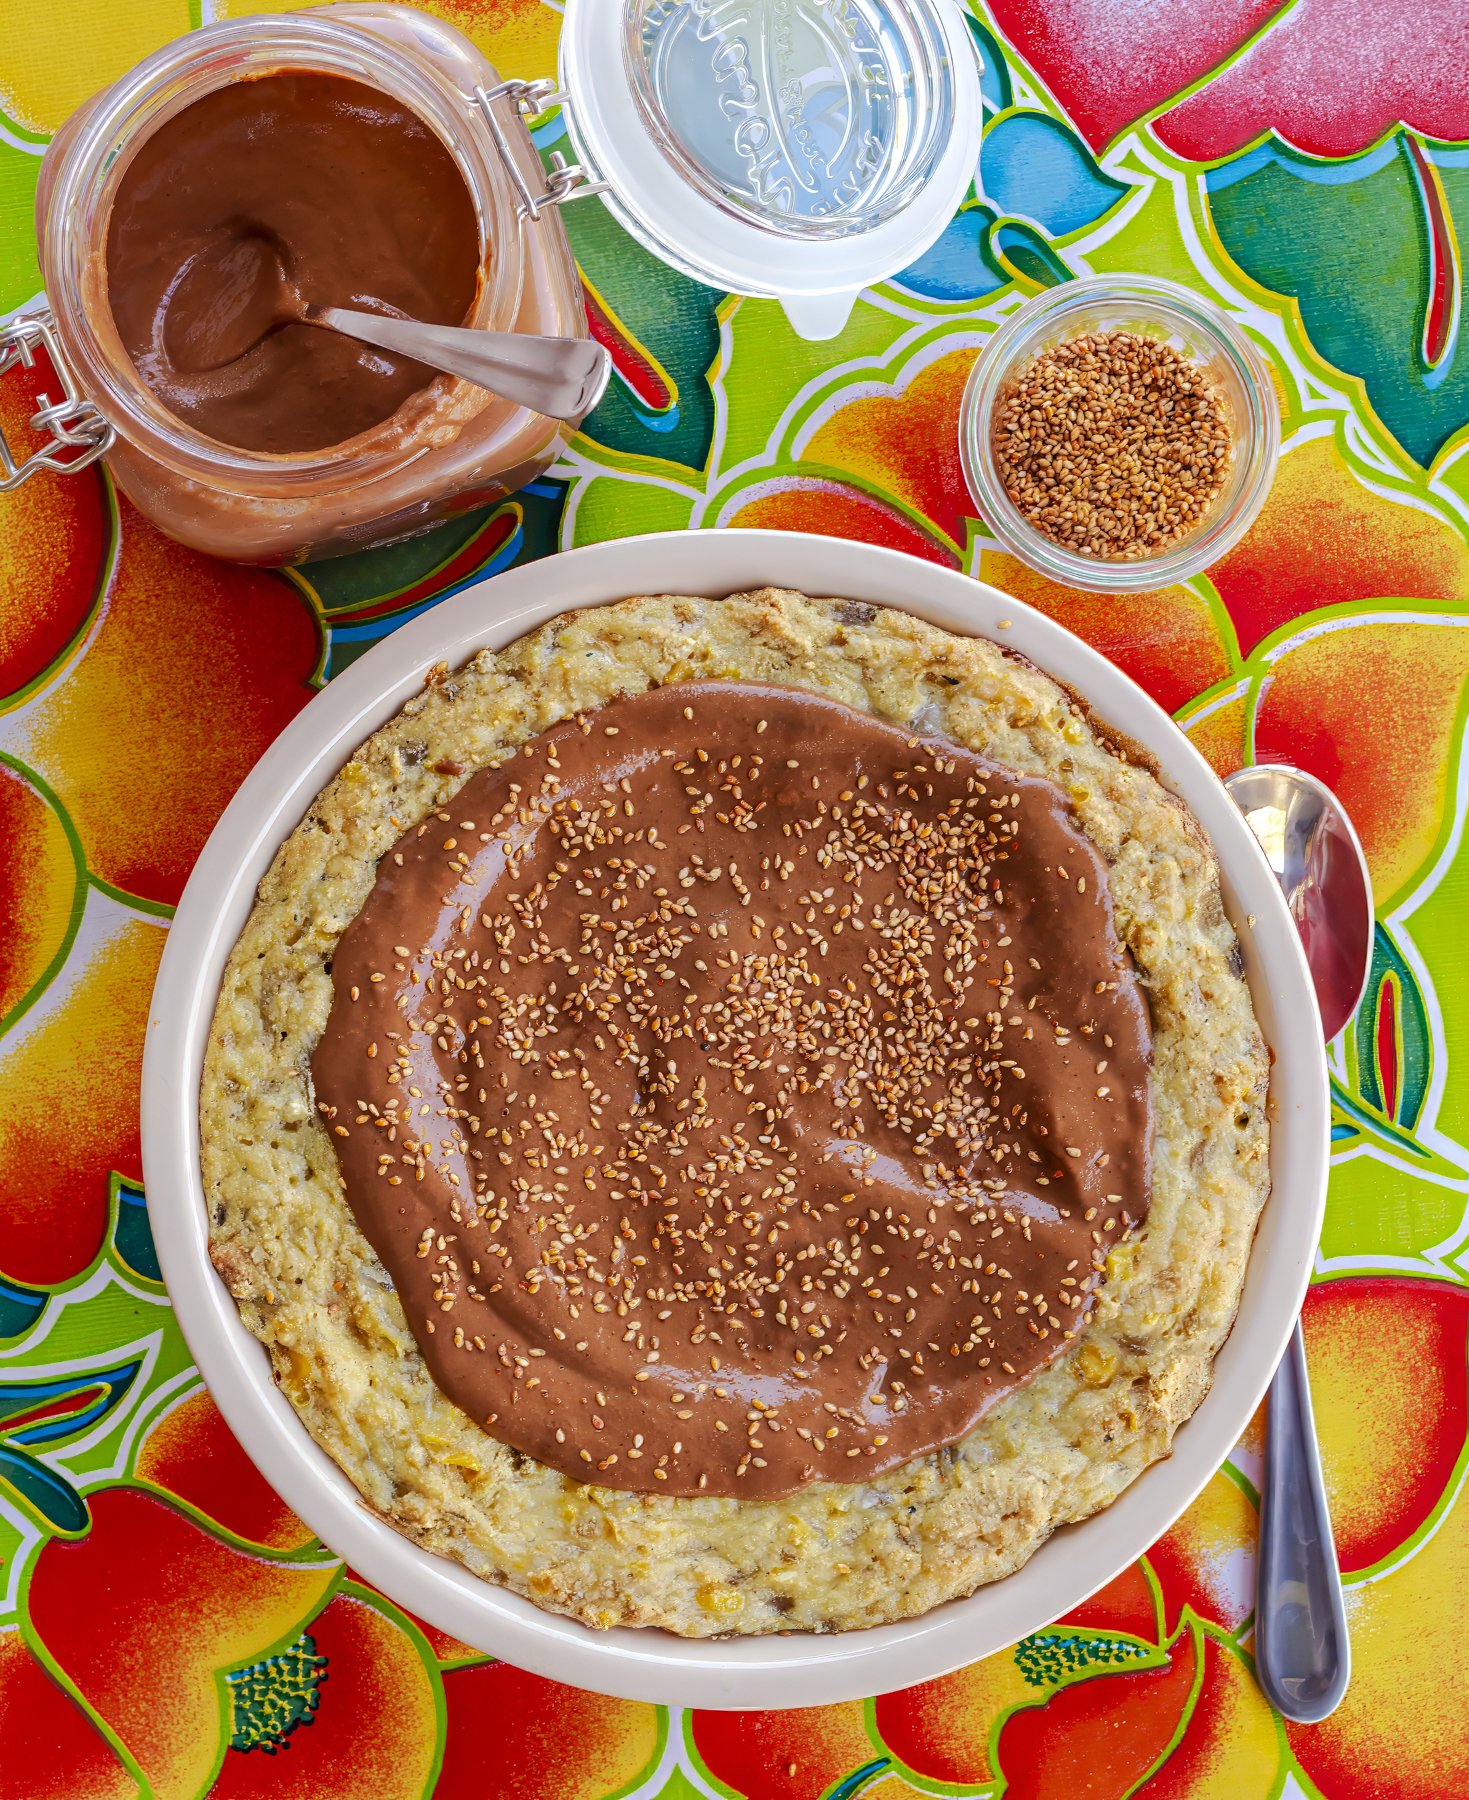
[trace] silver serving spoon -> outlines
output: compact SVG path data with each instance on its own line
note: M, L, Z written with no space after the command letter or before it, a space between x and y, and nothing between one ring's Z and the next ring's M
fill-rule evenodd
M431 325L352 310L311 305L304 310L304 319L458 376L546 417L580 421L599 401L611 374L611 358L605 347L594 341Z
M1299 1318L1269 1391L1266 1465L1261 1497L1254 1650L1258 1682L1275 1709L1294 1722L1312 1724L1327 1718L1344 1697L1350 1677L1350 1648L1333 1536L1324 1491ZM1236 772L1224 784L1263 848L1285 895L1306 953L1328 1042L1344 1028L1362 999L1371 965L1373 912L1369 872L1356 833L1339 801L1319 779L1289 766L1261 765Z
M578 421L597 403L611 374L611 358L603 346L590 340L482 331L317 304L303 296L288 272L280 249L267 237L251 235L213 243L193 259L170 291L163 326L163 345L173 368L192 375L221 368L245 355L266 336L288 324L303 323L330 329L458 376L544 416Z

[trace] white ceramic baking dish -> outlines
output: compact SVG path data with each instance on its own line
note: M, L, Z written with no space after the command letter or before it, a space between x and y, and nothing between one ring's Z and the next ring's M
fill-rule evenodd
M621 539L538 560L459 593L401 628L334 679L269 748L225 811L195 867L173 922L152 1001L142 1081L143 1162L159 1261L183 1332L220 1410L262 1473L323 1541L392 1598L455 1637L546 1677L635 1700L714 1708L783 1708L844 1701L931 1678L1018 1641L1076 1605L1144 1552L1203 1488L1251 1419L1284 1348L1308 1281L1325 1201L1329 1112L1327 1074L1314 995L1294 927L1262 852L1209 766L1158 706L1102 656L1051 620L989 586L893 551L811 535L770 531L714 530ZM436 661L455 666L483 646L502 647L557 613L644 592L720 596L769 584L903 608L953 632L990 636L1085 695L1098 718L1146 748L1214 841L1227 909L1238 930L1256 1010L1274 1057L1271 1090L1273 1195L1262 1217L1237 1322L1217 1361L1213 1390L1177 1436L1172 1457L1151 1467L1106 1512L1057 1532L1019 1573L911 1621L835 1635L688 1641L657 1630L588 1631L411 1544L365 1509L347 1478L313 1442L272 1379L265 1350L245 1329L208 1258L196 1108L204 1049L224 965L276 849L357 746L401 708Z

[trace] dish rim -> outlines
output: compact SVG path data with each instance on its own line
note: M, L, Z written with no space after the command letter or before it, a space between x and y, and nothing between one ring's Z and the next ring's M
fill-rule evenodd
M1055 621L992 586L890 549L803 533L733 529L644 535L584 546L510 570L451 596L379 642L321 691L265 752L223 813L193 869L170 927L149 1010L141 1102L145 1186L162 1275L190 1351L225 1420L266 1480L334 1553L399 1604L452 1636L545 1677L631 1700L716 1709L773 1709L839 1703L933 1678L1006 1647L1072 1609L1140 1556L1199 1494L1248 1426L1286 1345L1310 1277L1326 1199L1330 1097L1316 1001L1293 922L1261 849L1210 766L1170 718L1127 676ZM1160 781L1192 810L1216 847L1225 908L1237 931L1257 1015L1271 1052L1272 1194L1258 1226L1236 1324L1216 1360L1212 1390L1175 1438L1173 1454L1147 1468L1106 1510L1056 1531L1015 1574L910 1620L838 1633L689 1640L652 1627L590 1631L409 1542L367 1509L344 1472L313 1441L273 1380L266 1350L247 1330L210 1260L199 1154L198 1098L203 1054L224 967L274 853L348 757L415 694L430 666L507 645L558 613L650 592L721 597L769 585L894 608L1019 653L1084 696L1095 717L1156 757Z

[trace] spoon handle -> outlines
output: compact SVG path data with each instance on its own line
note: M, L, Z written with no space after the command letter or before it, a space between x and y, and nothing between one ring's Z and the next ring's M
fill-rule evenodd
M391 319L364 312L331 307L312 307L308 315L313 323L321 323L344 334L415 359L461 377L547 417L579 421L599 399L611 372L611 359L604 347L590 340L490 332Z
M1259 1683L1270 1702L1289 1720L1314 1724L1326 1718L1344 1698L1350 1675L1350 1650L1341 1584L1323 1483L1307 1377L1302 1331L1298 1320L1269 1392L1267 1457L1260 1518L1254 1653Z

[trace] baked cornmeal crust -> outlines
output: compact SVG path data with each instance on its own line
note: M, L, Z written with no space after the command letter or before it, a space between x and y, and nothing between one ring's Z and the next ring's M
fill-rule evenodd
M911 1616L1017 1570L1058 1525L1094 1514L1160 1456L1209 1389L1213 1360L1234 1319L1257 1218L1268 1191L1267 1058L1221 901L1214 858L1197 825L1148 772L1110 748L1056 683L982 639L957 638L900 612L769 589L720 601L646 596L559 618L501 652L433 672L424 691L356 753L277 854L225 973L201 1082L202 1161L214 1261L312 1436L345 1470L373 1511L414 1541L588 1626L657 1625L688 1636L857 1628ZM371 890L378 857L504 747L620 694L704 676L803 685L894 722L941 733L1020 771L1058 781L1109 862L1117 922L1149 992L1154 1017L1156 1129L1152 1207L1140 1236L1113 1252L1096 1314L1069 1355L999 1405L965 1441L866 1485L820 1482L783 1502L645 1497L574 1483L488 1437L430 1381L387 1275L353 1220L309 1083L309 1055L327 1019L333 988L323 965Z

